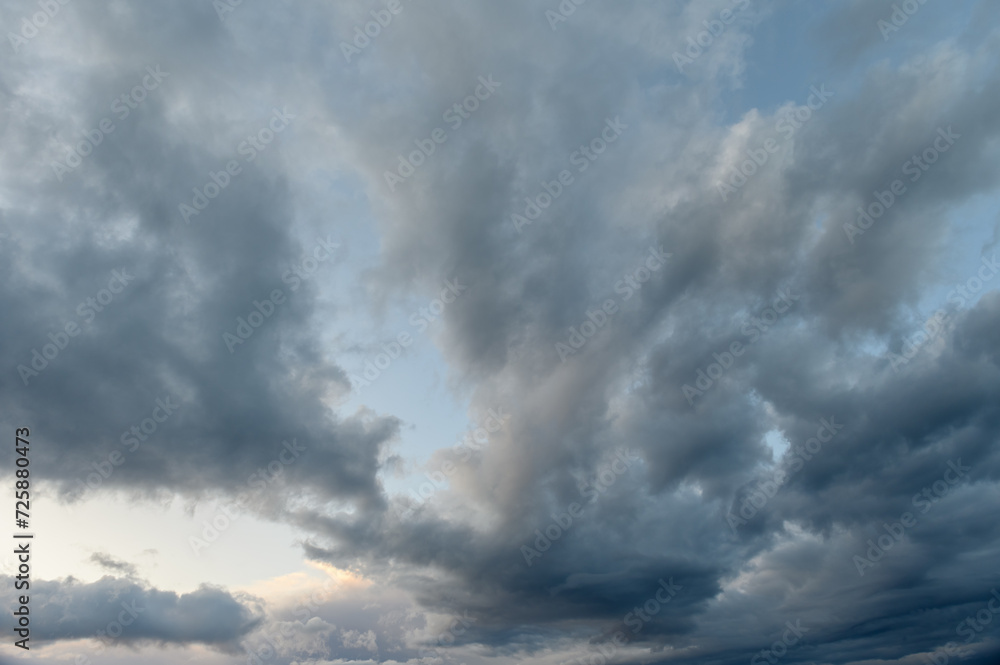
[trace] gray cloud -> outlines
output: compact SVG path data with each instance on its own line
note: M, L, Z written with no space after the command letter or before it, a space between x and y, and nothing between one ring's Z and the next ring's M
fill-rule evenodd
M90 560L105 569L115 572L119 572L131 577L136 574L136 567L128 562L117 559L107 553L97 552L90 557Z
M106 576L93 583L83 583L71 578L50 581L33 580L31 584L32 639L44 643L60 640L90 638L105 646L113 644L139 645L150 642L180 644L201 643L225 650L234 650L241 637L256 627L263 617L258 600L244 595L234 595L221 589L206 586L187 594L159 590L131 580ZM13 587L13 578L7 575L4 583ZM14 599L5 603L14 609Z
M306 448L256 510L299 527L307 557L353 567L412 594L423 611L476 618L453 642L505 658L536 658L604 645L665 578L684 588L634 636L621 662L743 663L779 638L789 620L810 628L782 662L913 663L956 638L955 627L995 587L995 518L999 299L994 282L960 305L937 293L955 275L968 280L997 245L971 224L973 203L995 200L1000 146L996 9L986 1L947 10L928 3L887 41L876 26L893 2L851 2L816 11L804 27L782 18L793 3L755 3L681 73L671 57L734 2L715 0L661 8L640 2L584 3L552 31L542 5L527 2L410 4L348 64L338 44L370 16L357 7L240 5L223 23L204 2L102 10L76 3L18 54L0 54L0 95L13 113L4 122L3 283L0 306L19 315L6 320L0 383L12 422L34 422L45 438L38 460L67 496L96 472L102 489L170 490L196 497L238 493L295 438ZM467 460L439 450L433 462L456 464L450 488L402 520L405 499L386 495L380 477L403 423L391 414L337 411L352 386L345 358L327 341L369 317L376 321L402 297L430 298L452 277L469 286L429 335L448 365L448 386L469 401L472 417L503 403L513 416L508 427ZM327 188L359 191L373 239L356 240L341 271L357 286L350 297L331 297L337 280L322 277L293 292L281 276L310 248L302 237L351 236L355 215L325 208ZM329 658L401 660L418 657L418 645L375 610L353 624L337 606L302 643ZM168 618L134 639L229 644L259 618L219 589L161 602L167 617L183 602L225 610L203 628ZM171 75L77 167L58 181L49 165L157 63ZM502 83L394 192L383 175L445 121L442 112L471 94L482 75ZM844 426L736 531L726 520L775 468L793 469L797 452L831 417ZM852 559L906 512L918 513L918 523L862 577ZM289 298L232 354L221 337L277 287ZM177 210L232 158L244 169L187 225ZM723 202L717 188L757 147L778 136L780 147L736 195ZM122 463L106 462L167 394L180 405ZM82 329L26 386L16 370L71 320ZM609 298L619 310L565 363L555 349ZM236 147L285 106L297 117L250 163ZM898 178L907 188L864 234L850 238L843 228ZM575 180L520 233L511 220L566 168ZM938 307L948 324L900 368L888 360ZM782 138L780 121L822 83L835 95L792 135ZM136 276L91 322L76 307L107 285L114 269ZM915 498L959 458L970 471L925 513ZM682 391L736 342L748 347L692 402ZM961 137L914 181L905 167L948 127ZM743 326L768 308L781 288L798 294L793 308L753 336ZM576 503L580 513L529 566L522 552ZM673 256L639 288L627 282L652 245ZM602 472L619 449L635 450L639 460L596 495ZM628 127L591 161L582 151L616 117ZM971 661L995 657L995 623ZM78 51L106 53L86 60L53 45L61 35ZM87 632L57 621L49 640ZM111 582L105 577L86 600L95 603ZM406 630L427 625L407 614ZM782 70L757 70L770 57Z

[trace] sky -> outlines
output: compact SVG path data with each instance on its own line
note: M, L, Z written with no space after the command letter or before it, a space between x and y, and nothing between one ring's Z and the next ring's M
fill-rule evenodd
M990 0L503 0L274 0L0 0L0 431L0 484L11 510L27 476L28 519L0 536L1 664L438 665L909 665L1000 662L1000 337L1000 4ZM31 536L27 580L15 551Z

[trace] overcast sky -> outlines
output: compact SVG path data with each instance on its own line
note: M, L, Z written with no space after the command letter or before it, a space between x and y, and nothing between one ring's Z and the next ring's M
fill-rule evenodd
M2 546L3 663L414 665L824 664L905 665L1000 662L1000 262L1000 4L992 0L388 0L324 2L313 0L0 0L0 414L4 497L14 508L14 428L30 428L32 587L15 593L13 544ZM13 646L19 594L30 595L30 652Z

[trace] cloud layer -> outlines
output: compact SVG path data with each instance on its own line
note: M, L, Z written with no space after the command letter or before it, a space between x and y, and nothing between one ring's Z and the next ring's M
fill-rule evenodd
M258 515L297 526L306 558L358 572L375 585L366 601L326 600L301 616L211 588L180 596L124 580L38 582L39 640L83 638L104 626L129 593L150 605L128 639L231 647L253 631L292 625L295 646L273 657L406 662L433 648L471 660L603 658L617 662L742 663L769 648L787 663L914 663L963 639L961 623L987 605L996 577L1000 368L997 241L1000 128L997 11L992 2L924 3L893 24L893 2L848 2L807 11L785 2L583 3L402 3L372 5L178 3L67 5L36 36L0 54L3 144L0 210L4 336L0 382L8 423L33 423L41 442L33 462L69 502L115 490L147 497L166 491L195 499L246 494ZM405 298L427 303L447 385L478 423L500 404L511 419L468 455L440 445L426 470L448 470L448 486L421 505L385 490L405 423L394 414L343 406L358 387L356 368L397 335L383 320ZM999 648L995 622L974 633L967 662L993 663ZM129 564L95 554L96 563L129 574ZM17 19L33 7L5 1L2 12ZM447 280L465 287L448 303Z

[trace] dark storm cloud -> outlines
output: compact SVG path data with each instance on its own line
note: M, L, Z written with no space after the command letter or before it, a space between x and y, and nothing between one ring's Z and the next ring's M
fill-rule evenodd
M221 589L204 586L190 593L182 594L155 589L129 579L105 577L87 585L71 578L55 581L32 580L31 587L32 638L41 642L88 638L107 644L113 641L120 644L138 645L147 642L181 644L200 643L231 651L241 637L256 627L262 617L257 599L244 596L235 596ZM7 577L4 584L13 587L13 578ZM14 611L14 598L8 601Z
M503 115L482 111L443 160L425 165L387 201L385 288L404 288L412 275L447 267L471 284L470 296L448 311L442 341L457 378L474 384L476 405L512 404L512 430L455 475L456 497L440 496L441 517L427 507L402 524L390 515L369 515L353 524L296 512L299 523L323 535L306 547L312 557L342 562L372 556L445 572L462 587L440 586L416 574L408 582L426 604L455 613L468 609L481 621L459 641L538 648L540 635L567 634L585 625L601 636L665 574L690 585L677 598L678 620L666 615L638 637L639 643L687 648L663 661L744 662L799 617L810 627L808 642L789 652L785 662L897 659L946 644L955 628L929 616L919 625L907 616L915 607L961 612L962 593L931 594L916 578L897 593L899 566L926 573L972 551L982 563L967 572L988 590L986 554L995 540L986 504L974 497L995 477L996 366L987 347L972 365L959 349L987 342L984 332L962 342L991 309L992 295L956 320L899 373L858 344L873 334L895 351L916 326L911 315L946 247L945 224L957 204L995 189L998 133L994 37L958 46L937 36L923 59L874 66L855 81L830 71L832 98L733 201L720 202L716 184L774 132L779 115L747 115L731 136L704 120L713 99L712 87L672 87L654 112L636 95L643 59L610 41L598 67L585 54L553 71L544 56L528 78L506 59L504 71L492 66L493 43L478 50L503 82ZM907 536L923 557L883 563L861 579L851 556L887 521L893 521L957 459L972 467L968 480ZM795 447L815 436L822 419L836 424L836 433L750 522L733 534L726 520L773 460L762 435L775 428ZM632 127L578 178L579 182L519 235L510 222L545 180L552 180L605 117L619 115ZM797 293L796 303L692 406L680 389L737 340L748 346L741 324L768 307L783 287ZM620 444L641 449L644 462L592 505L580 500L580 485L599 472L603 453ZM553 347L608 297L620 299L621 311L581 352L562 364ZM649 243L675 254L670 265L624 303L614 286ZM843 226L896 178L905 178L908 190L877 224L851 243ZM576 500L585 505L583 515L530 567L518 551ZM401 38L420 62L470 62L440 54L465 52L468 44L432 44L409 32ZM961 137L915 182L902 170L949 128ZM941 542L957 514L980 526L955 545ZM582 39L572 20L532 55ZM627 400L614 393L636 369L643 379ZM897 623L899 633L854 624L857 616ZM427 114L447 98L429 90L415 104ZM859 33L857 20L831 15L826 27ZM530 107L537 122L510 126L504 117ZM372 155L404 141L368 139ZM738 601L741 584L769 584ZM738 581L759 568L769 580ZM819 556L824 580L809 579ZM403 123L424 117L420 111L399 115ZM588 3L575 18L604 10ZM681 42L694 25L675 28ZM531 103L547 91L544 111ZM936 542L948 555L930 554Z
M20 110L6 122L6 169L11 195L6 204L2 307L22 313L6 321L2 385L12 419L33 423L45 441L36 460L73 495L89 487L166 488L194 492L239 488L282 452L282 442L296 437L311 462L286 468L286 477L329 496L380 502L375 475L382 446L395 434L395 421L388 417L335 417L319 399L322 391L345 392L349 387L344 371L322 357L310 328L315 290L308 282L295 290L281 277L316 246L298 241L292 221L299 214L281 171L282 151L304 123L287 92L268 85L275 62L266 54L233 56L231 39L209 4L191 2L140 8L123 5L69 5L50 27L16 54L4 50L2 84L7 105ZM100 67L52 49L58 32L77 48L105 51ZM51 167L88 133L101 142L64 172ZM311 221L324 243L336 242L341 220L334 212ZM185 221L180 205L194 206L198 190L224 185L204 210ZM267 318L246 342L238 338L237 319L257 316L257 302ZM248 135L275 129L272 142L260 150L245 142ZM203 63L234 60L234 64L209 73ZM42 81L47 94L31 93L32 81ZM266 302L277 288L283 290L278 304ZM220 115L218 103L233 109Z
M953 218L966 202L994 195L1000 163L997 34L971 24L992 11L984 1L941 24L929 4L887 41L876 24L893 3L846 3L816 20L830 63L818 81L834 93L731 198L722 201L718 187L778 130L780 119L812 94L807 84L776 110L741 109L724 124L726 96L740 84L756 21L779 21L778 5L762 4L707 46L683 76L671 57L733 3L719 0L664 10L640 3L582 3L552 30L542 5L528 2L411 4L348 64L338 43L366 16L348 9L239 6L222 24L205 3L103 12L76 5L65 10L82 45L114 52L99 69L29 44L20 60L3 54L0 95L24 111L4 126L11 156L2 163L19 195L2 212L8 233L0 307L25 314L7 322L2 386L14 420L37 423L49 442L39 462L70 491L76 478L110 469L101 486L164 487L194 493L237 491L293 437L307 447L307 458L286 468L286 483L322 495L323 505L266 506L302 528L308 557L354 566L410 591L427 610L476 619L453 643L480 645L495 655L533 659L582 645L605 646L667 578L683 588L634 635L621 662L741 663L784 639L790 622L806 629L781 662L919 662L917 655L942 649L997 586L995 513L1000 379L996 335L1000 301L991 282L978 302L943 305L948 323L902 365L889 361L928 317L921 313L952 256ZM376 311L400 294L434 295L443 279L457 278L469 291L446 310L435 341L449 364L451 385L471 396L473 416L501 403L513 414L508 428L467 461L440 450L432 462L457 464L451 486L404 521L375 476L398 422L368 413L337 420L319 396L347 392L349 380L319 342L312 289L295 293L233 354L220 337L277 287L287 266L307 250L288 229L303 211L301 174L283 157L298 135L329 130L365 185L379 235L380 263L362 283ZM171 75L83 164L58 182L48 165L62 143L99 122L109 104L158 63ZM297 118L188 225L177 209L236 153L238 143L286 105ZM108 283L116 269L136 276L28 386L13 371ZM384 178L488 75L501 85L393 192ZM109 459L123 432L151 417L165 394L180 404L120 465ZM897 178L907 190L861 235L844 231ZM610 299L618 310L565 362L556 350ZM776 466L790 476L735 529L731 521ZM520 230L516 221L565 168L575 180ZM673 256L639 288L628 283L652 246ZM905 169L942 135L958 136L914 181ZM345 638L330 638L331 653L366 658L363 625ZM746 327L786 292L795 294L788 311L751 334ZM33 95L26 85L44 66L67 82ZM581 155L610 122L624 129L592 159ZM417 657L398 630L377 659ZM251 619L213 595L229 611L228 636L239 634ZM357 501L351 517L329 513L326 498ZM802 452L825 422L837 424L819 450ZM890 534L908 510L917 520L901 540ZM636 452L626 471L609 470L618 451ZM893 544L874 561L866 552L888 533ZM706 388L697 378L715 362L722 369ZM960 482L942 481L951 463L964 465ZM791 445L786 452L768 446L778 433ZM916 500L940 481L948 492ZM746 351L723 361L735 341Z

